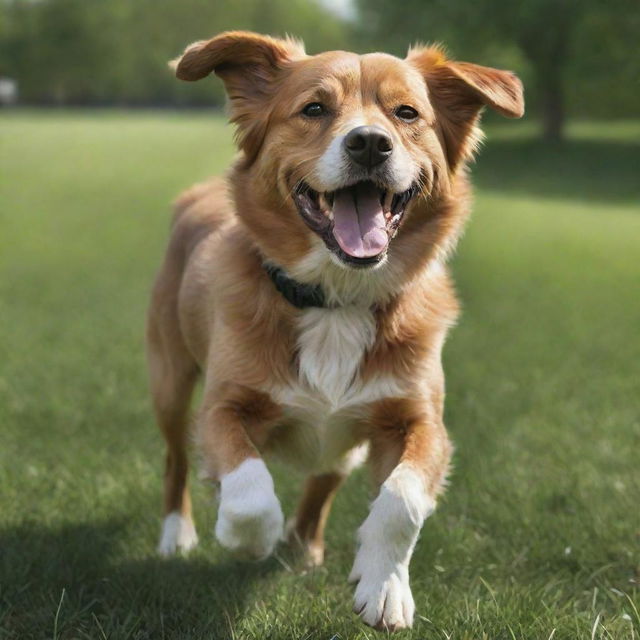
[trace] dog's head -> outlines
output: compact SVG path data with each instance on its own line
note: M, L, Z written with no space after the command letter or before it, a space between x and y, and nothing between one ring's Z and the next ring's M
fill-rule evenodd
M230 118L237 126L238 144L244 155L239 169L252 177L243 187L261 191L263 211L279 211L278 219L253 218L254 233L267 233L270 226L289 225L288 242L303 248L315 234L322 239L333 260L344 266L359 268L381 265L395 236L402 237L405 217L410 218L416 203L447 192L456 173L472 153L479 138L477 122L481 107L488 106L509 117L520 117L523 112L522 86L516 76L509 72L448 60L438 47L411 49L405 60L381 53L362 55L335 51L308 57L299 41L277 39L246 32L230 32L191 45L174 65L179 79L195 81L214 72L223 80L230 102Z

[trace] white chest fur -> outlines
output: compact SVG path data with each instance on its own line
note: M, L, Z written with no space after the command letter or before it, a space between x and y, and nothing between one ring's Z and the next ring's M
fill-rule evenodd
M366 404L381 398L400 395L400 390L394 380L384 377L374 378L364 384L360 376L360 368L366 353L374 344L376 336L376 319L367 307L348 305L334 309L307 309L298 320L298 379L292 386L279 390L275 395L284 408L285 418L283 426L287 429L286 448L278 451L280 456L308 471L347 470L362 461L364 451L353 449L359 442L350 427L362 413Z
M299 380L315 394L323 395L330 407L338 408L350 388L357 384L356 377L365 352L373 345L376 335L376 323L373 314L369 309L351 305L334 309L311 308L305 311L299 320L299 334L297 342L299 359Z

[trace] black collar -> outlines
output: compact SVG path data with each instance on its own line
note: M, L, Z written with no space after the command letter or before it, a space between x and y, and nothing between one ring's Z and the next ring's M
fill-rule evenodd
M324 293L321 286L301 283L289 277L281 267L268 263L264 263L263 266L276 288L290 304L300 309L312 307L318 307L322 308L327 306Z

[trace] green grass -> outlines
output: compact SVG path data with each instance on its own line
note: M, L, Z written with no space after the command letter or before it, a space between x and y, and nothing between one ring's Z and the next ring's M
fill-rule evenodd
M0 638L250 638L361 639L378 637L351 614L352 588L346 584L356 528L365 516L369 490L365 471L355 473L337 499L329 529L326 567L302 575L285 551L261 565L234 562L213 540L214 510L208 488L194 481L195 515L203 543L190 558L162 561L155 556L161 498L162 444L148 405L142 336L149 286L167 237L168 201L193 181L224 169L232 153L230 132L217 117L203 114L51 113L2 113L0 126ZM437 513L426 524L412 563L412 583L418 614L414 629L397 637L423 639L631 639L640 637L640 408L639 404L640 320L640 123L576 125L566 146L552 148L531 140L526 125L510 123L492 129L474 172L478 189L474 218L452 263L465 311L446 348L447 423L457 447L451 486ZM292 510L299 486L285 469L273 469L286 512Z

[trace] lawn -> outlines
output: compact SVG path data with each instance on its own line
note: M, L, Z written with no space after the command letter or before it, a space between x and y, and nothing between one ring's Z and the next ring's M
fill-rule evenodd
M159 531L163 445L150 413L143 350L144 317L150 284L167 236L169 202L184 186L225 168L232 154L231 133L219 117L201 113L15 112L0 114L0 639L36 638L198 638L344 640L380 637L351 614L352 590L346 580L354 549L354 532L365 516L370 492L366 471L355 473L337 499L328 530L328 557L324 568L303 574L286 550L260 565L232 561L213 539L215 513L209 488L194 480L195 515L202 545L187 559L160 560L154 551ZM532 140L528 124L494 125L474 171L477 193L474 217L452 263L464 312L446 347L447 423L457 448L451 486L435 515L428 519L412 562L412 584L418 612L414 629L396 637L422 639L638 639L640 629L640 122L575 125L565 146L552 148ZM294 507L298 484L285 468L273 467L285 513Z

